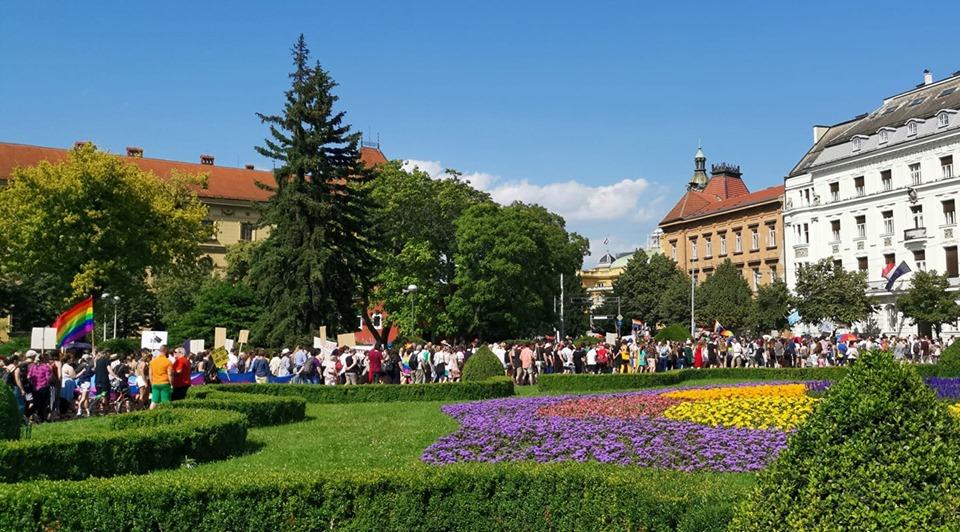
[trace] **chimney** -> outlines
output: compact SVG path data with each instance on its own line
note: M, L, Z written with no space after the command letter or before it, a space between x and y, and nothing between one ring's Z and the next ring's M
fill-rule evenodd
M200 163L203 165L214 165L214 156L205 154L200 155Z
M933 83L933 78L932 74L929 69L925 69L923 73L923 85L929 85Z
M813 143L815 144L820 141L824 134L830 129L829 126L813 125Z
M256 167L252 164L246 164L245 167L246 170L254 170L255 168Z
M127 157L142 158L143 156L143 148L139 147L127 147L126 150Z

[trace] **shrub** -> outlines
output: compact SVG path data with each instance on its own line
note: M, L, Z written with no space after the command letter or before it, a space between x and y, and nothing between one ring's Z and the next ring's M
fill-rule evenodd
M480 382L439 383L402 385L379 384L375 385L338 386L281 384L232 384L210 385L203 387L223 392L302 397L309 403L393 402L402 401L455 401L485 399L512 396L514 392L513 381L505 376Z
M863 355L845 377L831 386L821 404L790 439L787 448L771 466L760 474L757 486L732 523L731 530L910 530L955 529L960 522L960 426L913 369L895 362L891 354L877 351Z
M505 372L504 367L497 356L490 350L488 346L482 346L472 355L467 360L464 366L462 374L462 380L466 382L477 381L483 381L495 377L500 377L505 376Z
M44 482L0 487L0 529L29 531L52 530L161 530L200 532L210 530L311 530L334 529L361 530L697 530L721 528L726 522L711 522L712 518L722 519L748 491L752 477L735 475L698 475L595 464L471 464L440 467L419 466L350 472L251 472L241 477L220 474L188 475L180 472L157 475L151 481L130 477L78 482Z
M250 427L256 427L280 424L303 420L305 414L306 400L300 397L279 397L256 394L240 394L204 389L210 387L192 387L187 399L170 403L169 408L199 408L219 410L229 410L244 413Z
M122 338L117 338L115 339L109 339L97 345L99 350L109 353L127 355L138 353L140 350L140 339Z
M30 336L11 336L8 342L0 343L0 356L9 356L16 352L24 352L30 348L31 340Z
M681 341L691 339L689 328L679 324L673 324L662 329L657 332L654 338L658 341Z
M948 372L960 373L960 339L957 339L941 353L939 364L937 364L943 371Z
M192 410L160 409L115 416L104 426L100 419L74 421L69 423L84 424L86 429L54 437L40 437L35 433L32 439L0 443L0 482L15 482L34 479L84 479L91 476L107 476L144 473L156 469L177 467L187 458L202 461L222 459L241 449L246 440L246 418L240 413L196 409Z
M708 379L773 380L836 380L842 378L849 371L848 367L835 366L822 368L735 368L687 369L657 373L625 374L548 374L540 376L538 382L540 390L555 392L617 390L646 388L678 384L684 382ZM947 377L960 375L960 368L955 371L948 368L940 368L942 364L911 366L922 376L943 376Z
M582 335L574 340L574 344L580 346L593 346L598 344L604 340L599 337L592 335Z
M17 402L11 387L0 384L0 440L15 440L19 438L23 417L20 412Z

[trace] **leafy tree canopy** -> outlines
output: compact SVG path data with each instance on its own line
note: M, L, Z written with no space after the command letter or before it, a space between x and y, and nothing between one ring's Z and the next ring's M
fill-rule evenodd
M567 232L563 218L539 206L516 203L506 207L487 202L469 207L457 221L456 290L449 308L459 331L486 338L525 337L555 328L558 319L554 310L554 298L559 296L559 273L572 277L580 267L588 246L587 240L575 233Z
M214 327L226 327L229 335L235 338L240 329L249 329L262 312L262 305L254 291L245 285L216 279L208 279L195 298L195 305L178 319L169 329L171 344L176 345L187 339L203 339L212 347ZM262 339L254 337L250 340L257 345L263 345Z
M828 319L838 325L848 325L865 320L873 311L873 306L866 293L867 288L866 273L847 271L839 264L834 264L830 257L813 264L803 266L798 270L795 291L797 309L805 323L818 324Z
M660 253L648 254L643 250L637 250L613 286L615 295L620 296L622 313L627 320L637 318L652 324L665 318L661 312L660 303L662 295L671 285L676 283L683 275L673 260ZM689 305L689 295L686 301Z
M768 333L772 330L783 330L788 327L787 317L793 305L793 299L785 283L781 280L777 280L772 283L760 286L755 294L755 315L754 322L758 332Z
M754 316L752 292L747 282L743 277L739 268L728 259L718 265L716 269L698 288L696 294L696 314L698 323L705 325L711 324L717 319L726 329L739 330L750 326Z
M923 322L932 325L939 336L942 324L954 322L960 317L960 308L955 299L955 293L946 291L949 287L949 279L944 275L940 275L935 271L917 271L912 273L909 289L897 298L897 306L905 315L916 323Z
M37 319L50 320L66 306L83 296L105 292L121 296L123 301L133 301L147 292L147 274L160 275L177 265L195 262L199 254L198 244L210 235L203 223L207 211L192 188L203 181L203 177L178 174L161 178L115 156L99 151L90 143L71 149L66 160L58 163L42 162L35 166L15 169L8 186L0 190L0 264L0 278L16 292L26 289L28 298L22 304L30 306ZM23 300L16 293L13 301ZM140 318L132 316L128 324Z

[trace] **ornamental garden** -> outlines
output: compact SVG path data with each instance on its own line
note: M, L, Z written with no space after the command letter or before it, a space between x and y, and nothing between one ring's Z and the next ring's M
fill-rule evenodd
M960 446L958 346L937 365L916 367L898 364L888 352L866 353L853 367L800 370L687 370L657 374L544 376L539 387L516 388L488 362L492 354L483 349L468 361L464 382L402 386L214 385L194 387L186 400L157 410L36 426L29 434L19 433L11 395L2 397L6 440L0 444L0 530L312 530L323 528L410 530L492 529L671 530L903 530L956 529L960 524Z

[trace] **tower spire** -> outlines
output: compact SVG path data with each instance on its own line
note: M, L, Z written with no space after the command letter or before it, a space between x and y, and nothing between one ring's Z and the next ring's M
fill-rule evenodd
M708 180L706 169L706 157L702 150L702 144L698 139L698 148L694 158L695 164L694 172L688 185L688 190L702 190L706 187Z

